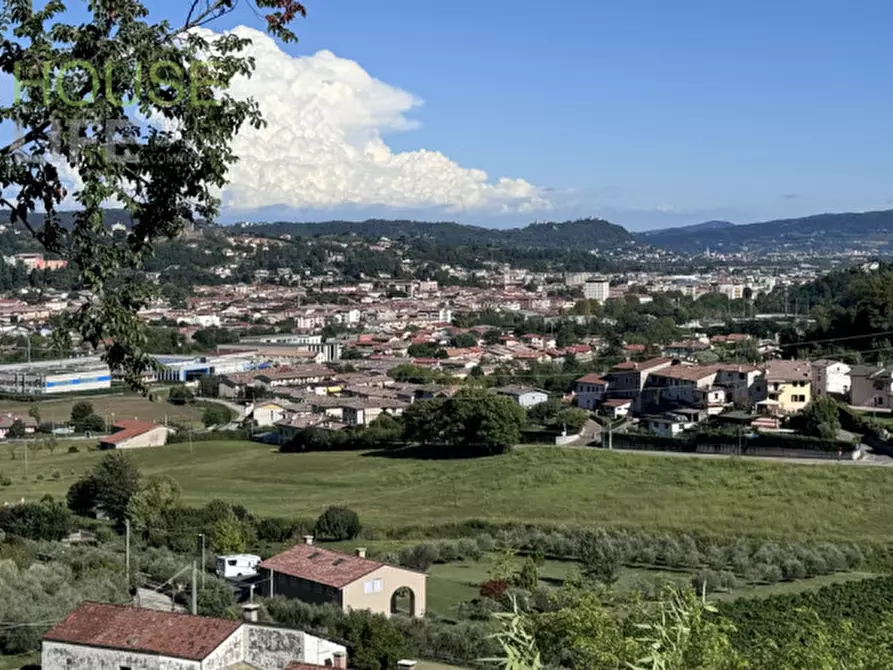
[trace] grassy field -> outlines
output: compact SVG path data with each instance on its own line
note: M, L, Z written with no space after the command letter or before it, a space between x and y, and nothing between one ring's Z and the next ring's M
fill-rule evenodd
M30 664L40 664L40 654L36 653L19 656L4 656L0 655L0 670L19 670L21 668Z
M204 407L196 405L185 405L179 406L164 402L153 402L138 394L119 394L103 396L93 396L81 398L62 398L42 401L36 404L40 411L41 421L48 422L64 423L69 420L72 406L81 399L92 403L96 413L110 422L114 419L137 419L163 423L165 419L175 423L192 422L200 423ZM33 403L29 403L7 400L0 400L0 414L11 413L26 414Z
M455 615L455 608L458 603L475 599L479 594L479 585L488 578L489 562L485 561L466 561L435 565L430 568L428 582L428 610L448 618ZM865 572L850 572L822 576L790 582L782 582L775 584L741 584L728 592L711 594L710 598L714 600L728 600L744 597L762 597L803 592L831 584L870 578L877 575ZM623 567L613 588L620 593L642 590L643 585L660 585L664 583L689 584L692 574L688 572L630 567ZM546 560L540 570L540 579L554 586L559 586L576 567L575 562ZM519 568L522 559L517 558Z
M477 518L501 522L515 521L627 527L735 536L746 534L803 540L888 540L890 530L885 498L893 477L889 469L836 464L820 465L780 464L764 462L654 457L581 449L527 448L506 456L469 460L419 460L387 458L356 453L279 454L269 447L245 442L209 442L133 452L144 475L168 474L180 481L187 504L201 504L215 498L240 503L257 515L312 516L334 503L356 509L367 526L386 527L440 524ZM57 452L52 455L42 452L29 460L30 475L23 481L23 459L10 460L0 450L0 471L14 479L12 486L0 490L0 500L34 499L46 493L62 496L73 481L103 456L97 452L70 454Z

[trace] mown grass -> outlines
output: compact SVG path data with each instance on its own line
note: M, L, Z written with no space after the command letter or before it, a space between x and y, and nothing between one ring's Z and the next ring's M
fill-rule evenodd
M217 498L241 504L257 515L316 516L328 505L343 505L356 509L367 527L387 528L444 524L477 518L498 522L525 522L691 532L723 536L752 535L796 540L887 541L890 531L886 503L893 472L881 468L836 464L815 465L665 457L579 449L527 448L505 456L466 460L425 460L397 459L352 452L338 453L279 454L269 447L246 442L212 442L178 445L132 452L144 475L165 474L180 480L186 504L202 504ZM52 455L42 452L29 460L29 477L23 481L23 459L8 460L0 450L0 471L12 478L14 484L0 490L0 500L34 499L46 494L63 495L72 482L103 456L97 452L70 454L57 452ZM54 471L62 473L59 481L49 478Z
M139 394L128 393L102 396L68 397L42 400L38 403L31 403L8 400L0 400L0 414L11 413L25 415L33 404L39 408L42 422L66 423L70 418L72 405L82 400L92 403L95 413L111 422L120 419L136 419L162 423L166 420L173 423L200 423L204 408L196 404L175 405L164 401L154 402Z
M455 617L458 603L469 601L479 596L479 585L488 579L489 563L486 559L482 561L465 561L434 565L429 569L427 610L447 618ZM726 592L718 592L710 595L711 600L732 600L743 597L765 597L776 595L803 592L831 584L867 579L877 575L867 572L846 572L775 584L749 583L742 582ZM621 569L617 580L611 587L619 593L629 593L642 590L647 585L646 592L667 583L688 586L695 571L657 569L625 566ZM560 586L570 574L578 569L578 564L572 561L546 560L540 568L540 580L553 586ZM515 559L519 568L523 559L519 557Z

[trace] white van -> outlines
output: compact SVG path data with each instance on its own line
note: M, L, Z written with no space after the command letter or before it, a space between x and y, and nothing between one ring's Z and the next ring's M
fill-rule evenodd
M257 576L257 566L261 561L260 556L245 554L236 554L232 555L217 556L215 573L220 577L227 579L252 576Z

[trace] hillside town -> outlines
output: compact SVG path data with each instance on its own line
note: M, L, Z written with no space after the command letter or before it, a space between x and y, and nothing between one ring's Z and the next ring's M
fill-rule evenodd
M0 670L893 670L893 542L886 499L893 467L893 211L889 188L891 97L885 86L891 3L762 3L316 2L312 0L44 0L0 0L0 68L7 78L0 171Z

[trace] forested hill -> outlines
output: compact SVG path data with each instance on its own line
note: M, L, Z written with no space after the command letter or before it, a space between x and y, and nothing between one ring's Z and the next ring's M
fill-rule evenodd
M331 221L315 223L278 222L252 225L249 230L261 234L277 236L285 234L302 237L352 234L371 239L386 237L394 239L424 239L449 245L465 245L478 244L505 246L548 248L606 249L634 243L634 237L623 227L598 219L587 219L557 223L533 223L522 228L494 229L448 222L425 222L405 220L386 220L372 219L364 221Z
M636 236L640 242L682 253L699 253L709 249L719 252L750 251L760 253L779 251L810 251L821 252L860 249L881 253L893 251L893 210L858 213L823 214L793 219L784 219L744 225L701 225L680 229L649 231Z

